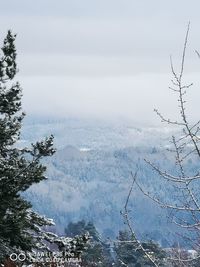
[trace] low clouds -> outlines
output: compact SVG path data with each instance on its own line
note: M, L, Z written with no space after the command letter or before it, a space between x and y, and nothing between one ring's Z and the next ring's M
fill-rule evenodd
M169 75L161 74L139 74L134 76L104 77L89 77L79 76L78 79L74 76L68 77L53 77L49 76L41 77L24 77L23 81L24 93L24 106L25 110L30 110L36 114L55 115L63 117L68 116L97 118L104 119L129 119L137 122L154 123L158 123L159 119L154 114L153 109L158 108L169 117L177 119L177 98L167 87L170 79ZM198 88L195 88L187 94L192 103L187 107L191 113L193 118L198 119L198 115L196 111L198 107L197 95L199 95ZM188 81L197 80L198 76L193 75L186 77Z

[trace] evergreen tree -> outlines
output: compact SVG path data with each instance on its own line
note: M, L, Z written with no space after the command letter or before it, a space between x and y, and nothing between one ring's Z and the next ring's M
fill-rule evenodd
M12 252L18 250L29 251L34 247L42 247L45 243L42 241L51 237L42 230L42 226L51 225L52 221L38 214L31 209L31 204L22 197L21 193L28 189L31 185L46 179L45 174L46 167L40 163L41 157L51 156L55 151L53 147L53 137L51 136L43 141L32 144L30 148L19 148L20 130L22 125L22 121L25 115L21 110L21 103L22 91L18 82L12 82L17 72L15 40L16 36L9 31L8 32L1 49L2 54L0 58L0 260Z
M93 240L98 241L100 240L100 238L99 234L96 229L93 223L91 222L86 223L85 220L81 220L76 223L70 222L67 227L66 229L65 227L65 232L66 236L71 237L73 237L77 235L81 235L84 234L89 233Z
M146 267L155 266L149 260L139 246L137 241L136 241L135 237L132 237L128 231L119 231L118 241L117 242L114 248L114 250L116 254L117 261L115 266L120 267L126 266L133 267ZM142 242L143 247L151 256L155 258L158 265L159 266L164 266L164 260L165 254L163 250L156 244L151 241L147 242Z
M98 232L95 227L93 223L91 222L86 223L84 220L74 223L70 222L65 230L66 235L71 237L75 237L77 235L82 235L88 233L89 233L90 239L85 250L82 255L82 266L93 267L93 266L102 267L107 267L112 266L112 259L110 253L110 249L109 245L102 241Z

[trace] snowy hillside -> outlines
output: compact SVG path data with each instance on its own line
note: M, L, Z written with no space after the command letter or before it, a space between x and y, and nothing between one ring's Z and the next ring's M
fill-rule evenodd
M23 136L23 142L28 143L50 134L53 133L55 137L55 145L58 149L56 154L45 162L48 167L48 174L49 180L33 186L25 196L31 201L36 209L41 213L54 218L58 226L57 230L62 231L70 221L76 221L80 219L90 220L94 222L97 227L104 236L115 237L118 231L124 227L123 223L123 219L120 213L123 207L131 182L131 177L130 173L135 171L137 163L139 167L138 178L143 186L151 192L157 192L166 199L174 197L169 193L173 191L147 166L143 159L150 159L166 169L173 170L173 159L171 155L166 153L166 148L169 144L169 139L173 131L163 128L137 128L130 124L122 125L116 123L106 124L101 122L74 120L50 121L40 121L36 120L27 122L24 126ZM133 221L138 233L143 237L147 236L158 240L165 246L174 239L173 234L175 228L166 221L166 213L135 189L131 201L131 206ZM168 236L168 240L164 239L163 236Z

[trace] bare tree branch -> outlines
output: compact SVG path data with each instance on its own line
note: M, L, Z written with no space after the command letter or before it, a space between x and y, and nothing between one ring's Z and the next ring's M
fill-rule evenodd
M134 185L136 181L137 175L137 170L133 176L133 173L131 172L132 179L132 183L130 189L128 193L124 207L124 213L122 213L126 223L130 231L131 235L135 237L137 245L138 245L138 249L141 249L144 254L148 259L155 267L159 267L160 266L156 263L156 259L153 258L152 255L145 250L141 242L136 237L136 235L129 217L128 205L129 203L130 197L132 193Z

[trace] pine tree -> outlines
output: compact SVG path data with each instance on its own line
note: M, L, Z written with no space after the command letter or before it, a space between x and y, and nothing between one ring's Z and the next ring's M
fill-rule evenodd
M46 167L40 163L41 157L51 156L55 151L53 147L53 137L51 136L43 141L32 144L30 148L19 148L20 130L22 125L22 121L25 115L21 110L21 102L22 92L19 82L12 82L17 72L16 55L15 40L16 36L9 30L1 49L2 54L0 58L0 261L7 255L16 250L30 251L33 247L42 247L44 244L43 240L51 238L43 231L42 226L51 225L52 221L47 219L33 211L30 203L22 197L21 193L28 189L31 185L46 179L45 174Z
M69 236L74 237L77 235L82 235L88 233L89 233L90 239L90 240L87 245L85 251L83 251L82 258L82 266L93 267L95 266L100 267L107 267L112 266L112 259L110 253L110 249L109 245L102 241L98 232L96 228L92 222L90 222L86 223L83 219L82 221L78 221L77 223L69 223L66 229L65 230L66 235Z
M118 241L117 242L115 246L114 251L115 251L117 260L116 265L118 267L128 266L131 267L142 267L146 266L147 267L154 266L156 265L152 264L141 249L136 241L135 237L132 237L128 231L119 231ZM147 241L149 242L142 242L143 247L151 256L155 258L158 265L159 266L165 266L164 264L165 252L155 243L151 241Z

